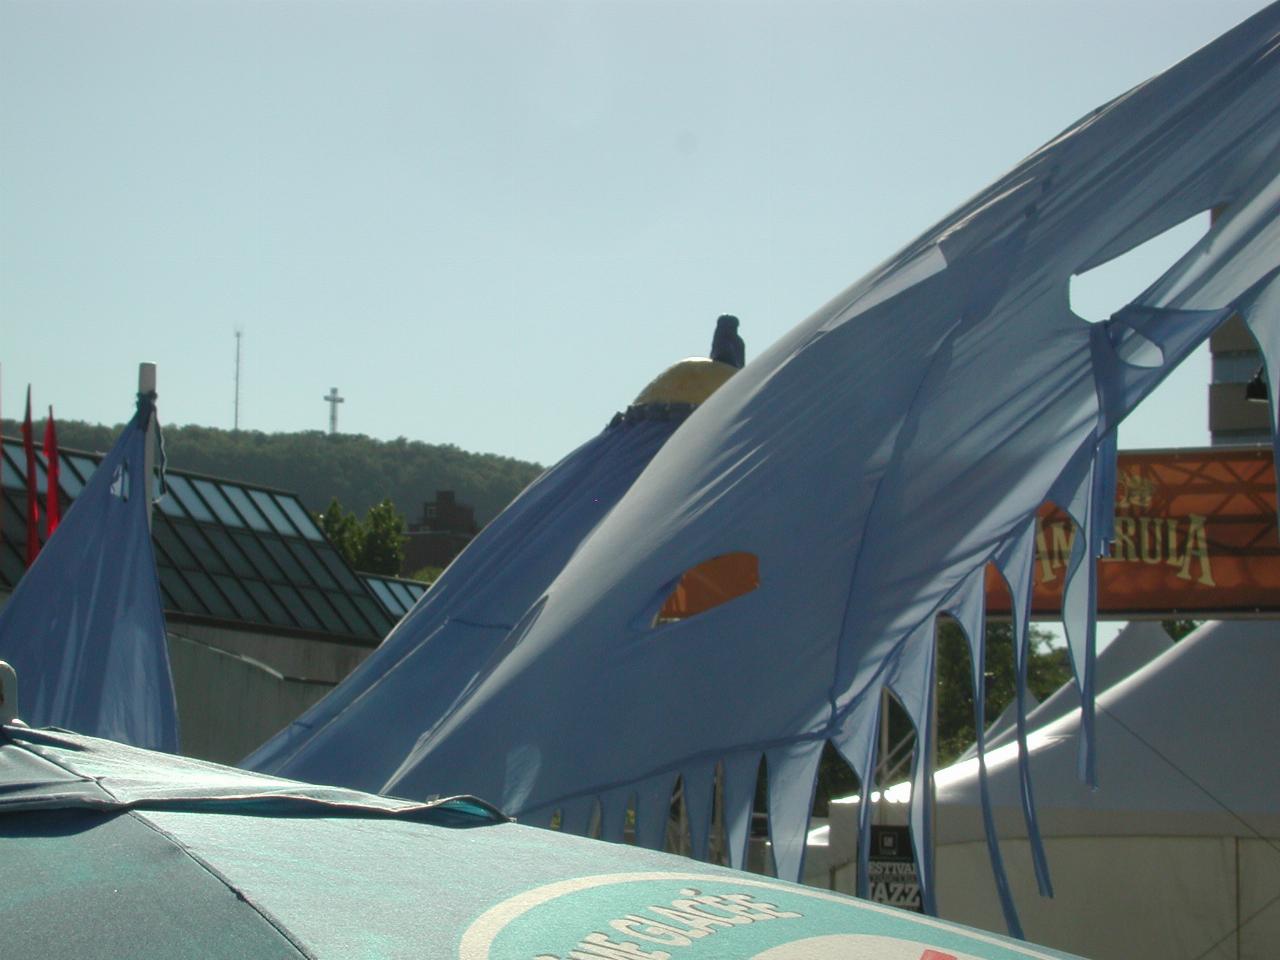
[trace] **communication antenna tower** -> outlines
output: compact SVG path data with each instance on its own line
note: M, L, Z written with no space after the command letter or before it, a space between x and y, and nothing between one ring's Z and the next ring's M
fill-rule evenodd
M233 431L238 432L239 428L241 385L241 344L243 332L242 326L237 326L234 332L236 344L235 359L235 381L234 406Z

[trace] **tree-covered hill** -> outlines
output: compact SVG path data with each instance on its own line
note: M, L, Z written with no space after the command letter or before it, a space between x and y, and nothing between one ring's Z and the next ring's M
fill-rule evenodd
M311 511L318 512L336 497L346 509L362 513L388 497L411 523L420 519L423 503L433 499L438 489L454 490L461 501L475 506L477 521L484 524L504 508L542 469L540 465L497 455L471 453L455 447L405 440L381 441L362 435L339 434L333 436L317 431L271 434L252 431L235 432L192 425L162 428L169 463L176 468L294 491ZM68 421L57 422L59 445L90 451L107 451L123 428ZM3 433L12 438L20 435L19 423L3 420ZM35 425L37 446L44 432L42 418Z

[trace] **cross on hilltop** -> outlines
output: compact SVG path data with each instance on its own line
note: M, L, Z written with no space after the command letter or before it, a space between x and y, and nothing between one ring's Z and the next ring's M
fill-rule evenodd
M339 396L338 389L336 386L330 389L329 393L322 398L330 404L329 432L331 436L337 433L337 405L346 401L344 397Z

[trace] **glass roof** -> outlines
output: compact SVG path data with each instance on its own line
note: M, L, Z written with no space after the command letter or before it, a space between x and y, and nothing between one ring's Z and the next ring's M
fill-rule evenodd
M397 620L409 611L427 589L427 585L416 581L409 581L369 574L361 574L362 578L385 608L393 612Z
M425 591L425 584L355 573L327 540L295 494L169 469L166 475L168 489L153 515L153 538L163 603L167 612L195 618L270 626L378 642ZM4 437L0 513L0 589L12 589L25 570L25 456L20 440ZM65 449L61 454L60 487L64 515L101 457ZM37 450L41 512L44 516L44 456Z

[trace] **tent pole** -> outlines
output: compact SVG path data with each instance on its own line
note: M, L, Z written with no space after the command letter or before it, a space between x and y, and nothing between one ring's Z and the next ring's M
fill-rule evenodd
M16 721L18 716L18 693L16 671L6 662L0 659L0 724L7 724Z
M934 656L933 687L931 699L931 735L929 739L929 765L928 791L924 801L927 805L925 813L925 821L928 832L930 853L929 861L933 868L932 887L934 894L934 903L936 908L937 874L937 842L938 832L936 796L937 792L936 783L939 732L938 727L938 698L937 679L940 636L939 620L934 618ZM917 863L917 869L921 870L923 865ZM918 877L918 881L924 878Z
M891 747L889 726L890 706L890 695L887 686L881 690L880 717L880 742L877 762L875 766L883 775L879 777L873 777L873 788L878 784L881 798L875 807L875 822L883 827L887 818L887 804L885 800L885 793L889 785L889 770L888 765ZM867 802L871 802L871 792L870 788L867 792Z
M155 452L155 413L148 420L145 449L143 489L146 501L148 528L151 529L153 504L153 479ZM138 379L138 395L154 394L156 388L157 377L155 362L141 362L139 366Z

